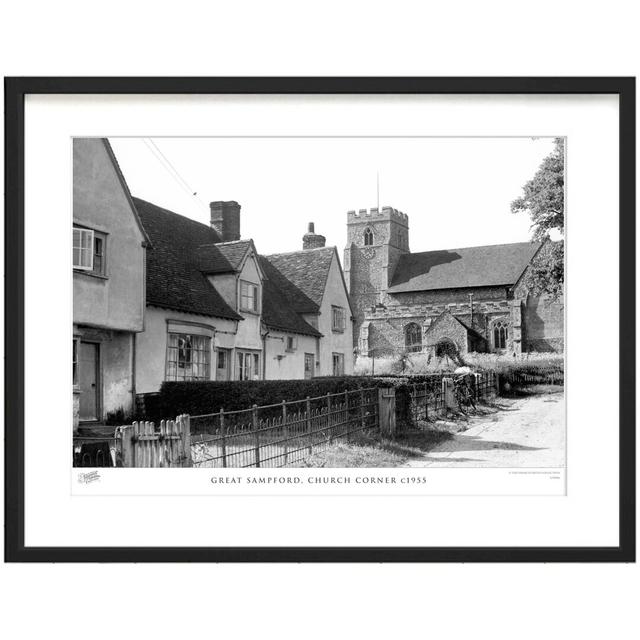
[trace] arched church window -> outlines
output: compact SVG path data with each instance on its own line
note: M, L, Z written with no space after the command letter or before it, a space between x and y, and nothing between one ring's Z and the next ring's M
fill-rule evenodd
M505 349L507 345L508 332L508 328L506 323L500 321L495 323L493 331L494 335L494 347L497 349Z
M409 323L405 328L405 346L407 351L412 352L420 352L422 349L422 328L416 323Z
M367 246L373 245L373 233L370 228L366 228L364 232L364 245Z

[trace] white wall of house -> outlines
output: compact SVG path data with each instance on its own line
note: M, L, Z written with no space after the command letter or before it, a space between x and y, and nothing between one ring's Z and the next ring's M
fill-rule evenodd
M81 421L102 421L121 408L126 413L132 409L134 390L134 342L136 333L143 330L145 299L145 238L124 184L105 141L101 139L78 138L73 141L73 226L92 231L102 242L102 269L97 268L98 262L94 257L94 271L73 269L73 334L82 363L75 364L75 378L73 390L74 414L74 430ZM90 362L86 359L89 349L92 353ZM93 254L96 248L95 244L89 248Z
M354 360L353 353L353 328L348 297L341 274L340 265L336 254L331 264L321 305L317 328L323 335L320 342L319 375L333 375L333 353L344 353L344 373L348 375L353 373ZM332 327L332 306L342 307L345 311L345 327L343 332L335 332Z
M261 322L262 298L262 288L260 271L253 251L247 258L240 273L237 278L237 304L235 308L238 313L245 319L239 323L238 332L236 339L236 347L262 351ZM248 282L258 286L258 309L256 313L243 309L240 303L240 294L242 281Z
M305 379L305 354L310 354L313 360L314 376L318 375L316 365L318 354L318 339L314 337L274 331L270 330L265 341L265 358L266 374L265 379ZM287 338L292 338L295 346L292 350L287 350Z
M106 262L104 275L95 275L87 271L74 270L74 322L119 330L139 331L143 330L145 299L144 236L138 224L131 204L103 140L78 138L73 141L73 224L105 233Z
M193 314L149 306L146 313L145 331L136 336L137 365L136 370L136 393L157 392L166 377L166 367L168 336L169 332L207 336L210 340L210 358L209 379L215 379L216 363L216 349L220 347L232 349L235 343L236 321Z

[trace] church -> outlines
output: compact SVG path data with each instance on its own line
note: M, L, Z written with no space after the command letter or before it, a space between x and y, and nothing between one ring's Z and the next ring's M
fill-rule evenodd
M357 355L374 357L395 356L409 352L420 352L439 357L456 353L481 352L520 354L528 352L564 352L564 301L530 295L524 284L524 277L550 246L551 241L523 242L412 253L409 248L409 216L389 206L347 212L347 245L344 258L344 269L354 315L354 350Z

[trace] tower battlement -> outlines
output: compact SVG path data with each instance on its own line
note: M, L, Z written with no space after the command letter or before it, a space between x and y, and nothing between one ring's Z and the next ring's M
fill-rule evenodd
M366 222L372 220L382 221L385 220L393 220L408 227L408 215L394 208L387 206L385 206L379 209L375 207L368 209L351 210L347 212L348 223Z

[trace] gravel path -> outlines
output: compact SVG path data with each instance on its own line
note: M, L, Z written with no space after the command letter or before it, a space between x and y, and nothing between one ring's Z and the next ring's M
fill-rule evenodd
M470 418L468 428L455 434L453 438L437 446L420 458L413 459L404 467L565 467L565 405L563 392L558 392L515 399L498 399L502 409L493 414Z

